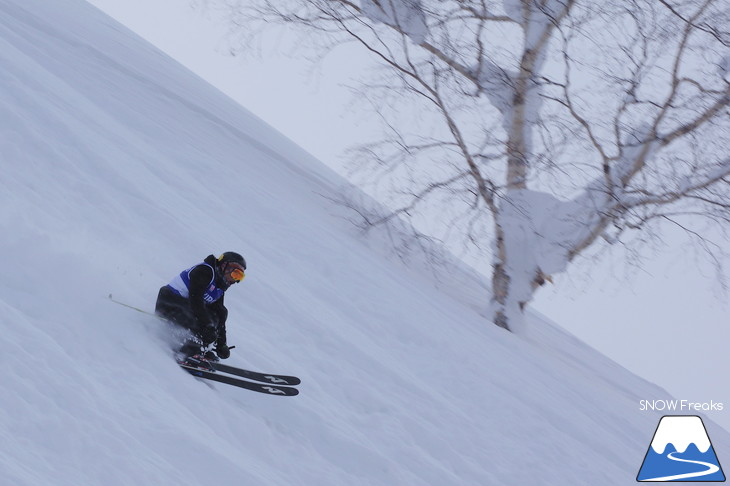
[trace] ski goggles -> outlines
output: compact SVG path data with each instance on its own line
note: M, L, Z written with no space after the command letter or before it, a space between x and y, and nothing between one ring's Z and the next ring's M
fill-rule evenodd
M225 269L224 274L229 281L236 283L242 281L245 277L245 273L244 269L241 265L233 263L227 263Z

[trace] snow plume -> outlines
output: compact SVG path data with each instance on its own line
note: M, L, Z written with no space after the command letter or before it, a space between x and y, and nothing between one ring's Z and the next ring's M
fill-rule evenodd
M361 0L361 9L366 16L375 22L379 22L394 27L412 40L416 45L424 42L428 34L428 28L422 6L420 0Z

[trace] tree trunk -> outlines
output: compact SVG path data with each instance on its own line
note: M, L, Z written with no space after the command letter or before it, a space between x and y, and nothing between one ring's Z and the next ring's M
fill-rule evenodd
M507 309L507 303L509 294L510 278L505 269L506 261L506 250L504 242L503 233L501 227L497 223L497 231L496 246L497 260L493 266L492 285L493 300L494 304L494 324L507 330L510 330Z

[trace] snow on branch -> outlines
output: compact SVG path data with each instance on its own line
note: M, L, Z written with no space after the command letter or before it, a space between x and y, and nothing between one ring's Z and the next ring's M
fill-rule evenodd
M395 28L399 31L411 38L414 43L419 44L425 41L428 34L428 28L425 15L420 0L360 0L361 8L364 15L373 21L385 24Z

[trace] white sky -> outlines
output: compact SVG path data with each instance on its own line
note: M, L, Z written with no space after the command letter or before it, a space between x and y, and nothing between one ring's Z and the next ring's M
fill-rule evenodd
M730 391L726 385L726 376L730 368L730 356L726 350L730 337L730 308L727 297L713 281L713 268L697 260L681 246L675 246L650 259L640 268L627 267L615 257L599 264L582 263L556 278L556 285L540 291L533 307L630 370L662 386L674 397L700 402L719 401L725 404L725 411L706 414L730 431ZM362 116L347 109L352 96L342 83L353 84L361 67L357 58L345 53L333 52L318 72L312 73L310 63L288 57L283 52L267 51L265 55L232 57L226 55L225 26L210 20L203 11L192 9L188 0L89 0L217 87L321 160L336 169L340 167L343 150L359 142L370 125ZM683 239L679 232L672 232L667 238ZM650 401L670 397L644 397Z

